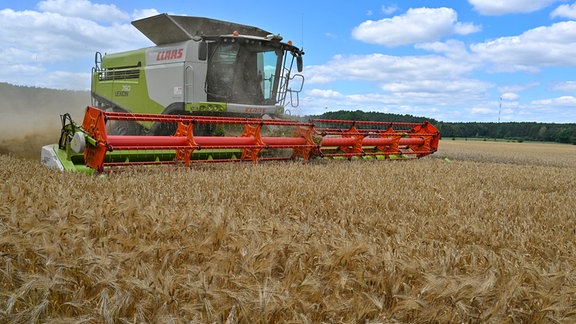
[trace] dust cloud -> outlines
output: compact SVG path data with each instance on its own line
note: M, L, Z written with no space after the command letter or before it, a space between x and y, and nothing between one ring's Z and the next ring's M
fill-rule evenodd
M76 122L81 123L85 108L90 102L90 94L86 91L77 91L57 90L15 86L0 82L0 154L9 154L22 158L39 160L41 147L47 144L57 143L60 135L61 124L60 115L68 112Z

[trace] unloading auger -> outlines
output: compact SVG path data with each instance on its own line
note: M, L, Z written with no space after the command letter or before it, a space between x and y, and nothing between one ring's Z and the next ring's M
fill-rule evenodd
M42 147L42 162L46 165L64 170L100 173L124 169L129 166L142 165L173 165L191 167L194 163L235 162L247 161L252 162L278 160L300 160L306 162L316 158L333 159L402 159L419 158L433 153L437 150L440 134L430 122L414 123L311 119L307 122L280 119L179 115L122 113L102 110L88 105L81 127L76 125L68 114L62 116L62 133L58 144L49 145ZM115 121L171 124L175 126L175 132L171 135L108 135L107 124ZM212 127L230 125L243 130L236 136L194 136L194 128L202 125Z

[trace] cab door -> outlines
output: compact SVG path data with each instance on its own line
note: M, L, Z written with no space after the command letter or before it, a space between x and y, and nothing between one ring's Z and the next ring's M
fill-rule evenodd
M187 64L185 65L184 80L184 102L185 104L194 103L195 99L194 92L194 73L193 68L191 65Z

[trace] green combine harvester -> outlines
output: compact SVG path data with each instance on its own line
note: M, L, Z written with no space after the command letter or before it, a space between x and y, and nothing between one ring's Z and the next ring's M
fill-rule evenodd
M92 104L88 107L82 125L76 124L67 114L62 116L62 130L59 143L42 147L42 163L54 168L87 172L121 169L128 165L157 164L189 165L197 161L256 161L300 158L306 161L312 157L369 158L421 157L434 152L438 145L439 132L429 123L420 124L315 120L308 122L296 122L289 109L297 108L305 77L301 76L303 51L290 42L282 42L282 36L251 26L207 18L162 14L131 22L134 26L150 39L156 46L120 53L106 54L96 53L91 85Z

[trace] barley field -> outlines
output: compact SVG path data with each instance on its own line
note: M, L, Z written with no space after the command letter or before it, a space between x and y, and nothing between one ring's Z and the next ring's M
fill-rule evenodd
M232 164L166 171L158 169L139 170L99 177L48 170L36 161L8 151L0 155L0 322L113 323L278 323L416 323L421 322L576 323L576 145L480 142L442 140L439 153L416 161L317 161L307 164Z

